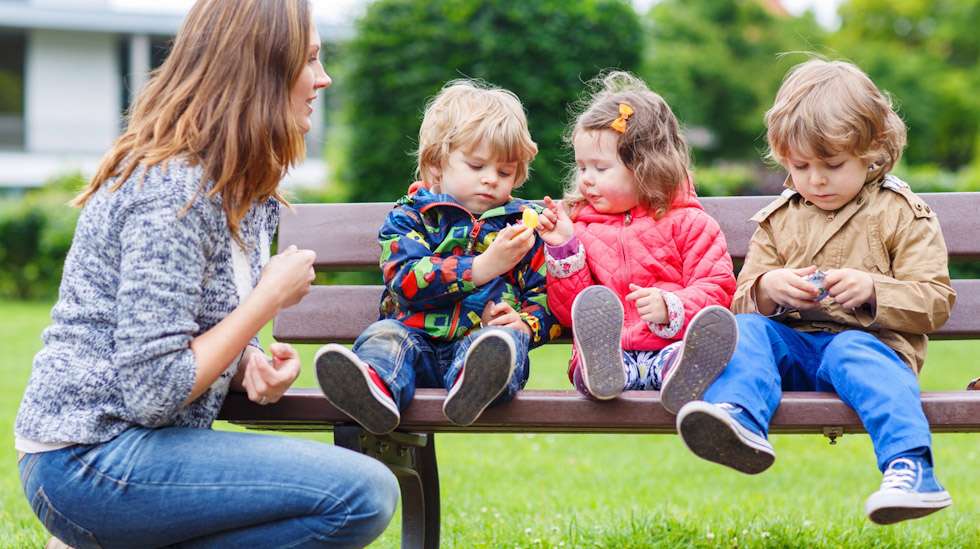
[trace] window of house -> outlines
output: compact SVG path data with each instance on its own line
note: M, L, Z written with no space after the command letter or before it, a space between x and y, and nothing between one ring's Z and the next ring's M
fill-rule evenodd
M24 72L26 45L26 36L23 32L0 31L0 149L24 149Z

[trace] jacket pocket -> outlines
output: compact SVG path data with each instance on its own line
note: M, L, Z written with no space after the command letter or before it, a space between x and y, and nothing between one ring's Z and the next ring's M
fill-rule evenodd
M891 261L884 242L881 236L880 226L877 219L868 224L867 237L867 242L868 252L863 259L863 264L866 270L870 272L876 272L884 275L891 276Z

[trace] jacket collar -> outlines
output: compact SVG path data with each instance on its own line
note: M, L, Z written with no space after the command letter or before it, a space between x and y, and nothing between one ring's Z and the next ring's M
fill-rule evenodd
M534 205L530 202L522 199L511 197L510 201L500 206L491 209L478 216L467 209L449 194L431 192L431 186L424 182L419 181L411 184L406 195L399 199L398 204L411 206L421 211L433 208L449 208L461 210L475 219L485 220L490 218L514 215L520 215L526 207L531 207L540 212L541 208Z

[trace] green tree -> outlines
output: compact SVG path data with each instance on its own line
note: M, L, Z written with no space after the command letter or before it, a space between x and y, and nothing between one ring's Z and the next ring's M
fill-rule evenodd
M348 79L337 86L345 88L343 124L350 129L344 140L345 158L339 163L338 177L352 201L391 200L404 193L416 167L411 153L415 148L424 103L449 80L464 77L480 78L514 92L521 98L528 113L530 130L540 149L529 179L519 194L530 197L560 193L568 155L562 144L562 135L569 118L568 105L576 100L586 81L607 67L637 70L640 60L643 41L640 19L626 0L541 0L527 3L508 0L377 0L356 25L356 36L345 49L350 65L344 72Z
M710 141L691 140L698 159L759 159L758 152L765 148L763 115L770 106L778 86L789 67L803 60L802 56L778 56L784 52L819 50L826 35L809 13L797 18L773 12L758 0L664 0L653 7L646 18L650 27L647 56L643 73L653 89L663 95L684 125L708 129Z
M980 149L977 136L980 126L980 40L976 28L980 18L980 0L905 0L898 2L883 0L852 0L841 8L842 27L830 40L833 46L867 72L880 87L890 92L909 128L909 144L905 157L909 164L935 163L946 169L956 170L969 163Z

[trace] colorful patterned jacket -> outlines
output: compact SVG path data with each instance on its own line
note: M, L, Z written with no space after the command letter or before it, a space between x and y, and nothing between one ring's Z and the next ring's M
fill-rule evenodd
M379 232L379 242L382 249L380 263L386 288L382 297L380 309L382 319L396 319L408 326L423 330L433 338L446 341L456 340L481 327L481 314L487 302L508 302L531 329L531 348L558 337L561 329L549 310L546 291L546 272L543 241L538 237L532 248L513 270L479 287L472 284L472 265L475 257L486 250L500 231L508 224L519 223L524 208L531 207L540 213L541 207L522 199L514 199L477 217L447 194L435 194L420 185L413 185L388 215Z

